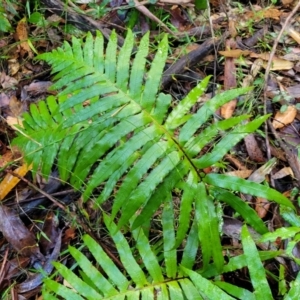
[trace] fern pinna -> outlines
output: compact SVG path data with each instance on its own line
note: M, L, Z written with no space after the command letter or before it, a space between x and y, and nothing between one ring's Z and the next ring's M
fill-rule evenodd
M244 115L214 122L209 125L208 121L219 107L240 95L248 92L250 88L241 88L224 92L204 103L194 114L192 109L208 85L209 77L200 82L177 106L171 105L171 96L159 92L160 82L168 51L168 41L166 35L160 42L155 56L148 71L146 67L149 47L149 33L142 38L133 59L134 39L132 32L128 31L127 37L122 48L118 51L116 34L112 34L105 51L103 37L99 32L95 39L88 33L84 43L75 37L71 45L65 41L63 47L39 56L52 66L56 82L51 88L60 92L57 96L50 96L44 101L31 105L30 112L24 115L23 127L14 142L24 152L27 163L32 163L34 172L39 171L47 177L54 165L57 165L61 179L69 182L73 187L82 191L84 200L92 198L98 206L109 199L113 200L111 215L112 220L118 215L117 230L130 221L132 231L151 218L163 203L169 203L174 190L181 195L180 209L174 247L178 246L184 239L191 225L191 216L195 217L203 262L203 269L207 268L212 259L217 270L222 270L224 263L219 231L220 219L217 214L214 203L215 200L225 202L233 208L259 233L267 232L266 226L251 207L229 191L237 191L269 199L288 207L293 207L289 200L273 189L238 178L213 173L205 175L200 170L216 163L238 142L248 134L255 131L269 116L262 116L245 123L251 116ZM200 156L201 150L218 136L219 131L226 132L221 140L217 141L211 151ZM191 214L194 208L196 214Z

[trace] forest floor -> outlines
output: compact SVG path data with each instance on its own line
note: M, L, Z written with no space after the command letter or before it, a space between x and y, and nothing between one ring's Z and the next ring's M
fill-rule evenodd
M0 3L0 197L2 203L0 215L0 254L1 258L0 279L0 293L11 299L39 299L42 278L37 278L37 285L32 289L32 281L26 281L27 276L31 276L32 261L42 253L49 253L58 238L62 239L62 251L79 240L78 228L67 215L58 221L55 214L56 207L49 199L67 197L74 213L84 219L84 213L89 214L89 224L94 219L92 208L83 203L79 194L67 185L62 185L55 170L47 183L39 173L33 180L29 166L22 162L22 154L10 144L15 136L16 124L20 124L24 112L28 111L29 105L56 93L49 88L53 82L50 66L35 59L37 55L59 48L65 40L71 42L72 35L83 39L88 31L100 30L106 38L116 29L120 45L125 37L127 28L132 28L138 41L149 30L152 50L166 32L169 37L169 54L161 88L166 93L172 95L173 101L178 102L204 77L212 75L210 87L201 100L209 99L216 93L238 87L254 86L251 99L246 102L240 99L236 99L223 106L218 112L219 117L225 119L243 114L258 115L271 114L268 123L254 134L250 134L219 162L214 168L225 174L246 178L256 182L265 182L294 202L298 208L300 181L300 26L299 1L288 0L276 1L261 0L253 1L241 1L211 0L209 9L198 10L192 0L127 1L122 0L86 1L62 1L57 0L23 1L5 0ZM265 199L257 197L249 200L259 216L272 230L286 226L275 205ZM240 285L247 286L246 274L233 272L224 277L225 281ZM233 218L227 228L227 243L239 243L229 235L242 225ZM299 269L298 264L288 264L285 277L292 281ZM269 279L279 298L281 292L275 280ZM278 266L272 261L265 267L272 273ZM300 258L300 247L294 247L294 255ZM66 228L61 238L57 227ZM25 250L35 244L38 236L38 245L29 251ZM285 244L278 240L278 248L284 248ZM196 1L198 7L207 2ZM43 232L39 230L43 223ZM81 227L81 234L86 230ZM213 171L207 168L206 173Z

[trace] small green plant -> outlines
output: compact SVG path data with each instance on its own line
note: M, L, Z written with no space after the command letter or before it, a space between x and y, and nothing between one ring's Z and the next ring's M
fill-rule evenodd
M106 13L110 11L110 8L107 7L110 1L108 0L103 0L105 1L101 1L101 3L92 2L88 3L89 9L87 14L97 19L99 19L105 15Z
M17 15L17 13L14 8L12 3L3 1L1 1L0 4L0 35L2 31L3 32L8 32L12 30L11 23L11 16L13 16Z
M126 225L133 238L140 231L140 239L135 238L141 260L143 272L150 272L151 280L137 269L140 279L130 272L130 263L124 266L139 292L144 293L143 287L163 279L159 267L163 268L168 280L188 276L194 287L190 290L199 295L206 296L212 284L197 273L219 275L226 269L220 235L220 206L214 203L226 203L260 234L268 233L268 229L252 208L234 193L239 192L265 198L275 202L285 209L294 209L290 201L280 193L266 186L238 178L212 173L206 174L201 170L219 162L227 152L243 138L258 129L269 116L261 116L243 125L243 120L249 120L251 116L243 115L225 120L211 122L214 113L219 107L240 95L248 92L250 88L235 89L217 95L199 107L197 101L206 90L210 77L206 78L175 106L170 95L159 93L160 81L168 52L168 40L165 36L160 43L149 70L146 70L146 59L149 48L149 33L142 38L135 56L131 59L134 46L133 33L129 31L123 47L117 52L117 35L112 34L105 50L103 37L99 32L94 39L89 32L84 43L75 37L72 44L65 42L63 47L39 56L52 66L56 82L52 88L60 92L57 96L50 96L46 100L30 106L30 112L24 114L23 126L14 142L23 152L27 162L33 165L33 172L39 171L47 178L55 165L58 169L61 179L70 182L72 186L82 192L84 200L93 199L96 208L108 200L112 201L112 210L105 215L105 223L113 240ZM151 249L146 232L144 239L142 225L149 224L154 213L162 209L162 225L165 263L152 269L157 258L144 255ZM105 299L106 295L111 295L109 291L93 291L89 287L94 285L86 278L87 285L74 278L69 283L76 284L77 291L88 299ZM142 295L170 293L170 299L180 299L175 297L179 282L167 283L167 290L151 288ZM125 273L126 282L114 292L117 276L111 282L113 295L132 289L132 282ZM179 247L184 241L186 254L191 256L185 265L176 258ZM197 250L201 248L201 266L196 273L192 270ZM59 295L64 287L54 282L46 281L46 286ZM176 214L173 209L173 193L181 198ZM255 286L262 297L270 292ZM114 240L120 256L123 248ZM78 263L82 258L72 247ZM126 254L131 260L134 255L129 248ZM210 151L202 153L207 145L213 146ZM191 284L189 280L186 286L179 284L184 291ZM97 272L94 279L105 280ZM224 133L222 139L218 139L220 130ZM74 296L65 299L83 299ZM246 255L245 266L250 263ZM113 272L108 275L110 279L115 276ZM216 295L208 298L219 299ZM198 279L202 288L197 285ZM96 292L104 297L99 298ZM90 242L85 242L88 247Z

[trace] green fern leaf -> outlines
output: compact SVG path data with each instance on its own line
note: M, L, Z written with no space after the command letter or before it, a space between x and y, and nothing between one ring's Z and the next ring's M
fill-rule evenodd
M255 295L256 299L264 299L269 300L273 299L271 291L266 278L266 273L257 251L256 246L245 224L242 229L241 235L242 239L242 243L248 265L249 271L253 286L255 290Z
M61 263L54 263L55 267L58 271L69 283L73 289L70 289L50 279L45 279L43 294L51 299L55 299L53 293L66 299L101 299L154 299L154 294L156 299L168 300L169 299L192 299L201 299L202 288L200 288L188 278L183 275L182 271L177 270L178 260L176 250L174 247L175 237L174 226L172 217L173 213L171 206L166 206L163 218L164 227L167 235L171 234L173 237L171 241L165 238L163 248L164 255L162 256L156 254L148 239L141 228L135 230L131 233L135 242L132 246L137 249L138 253L134 257L129 245L121 231L117 230L117 226L108 215L104 215L105 224L111 235L123 266L122 270L119 269L105 252L100 245L95 242L90 236L86 235L83 238L84 243L98 264L92 264L82 252L69 245L69 251L80 269L78 274L82 274L81 278ZM159 264L165 264L166 268L165 273ZM138 264L137 259L141 259L144 264ZM193 265L195 262L195 257L189 262ZM95 265L99 265L100 268L96 269ZM210 298L216 300L220 298Z
M256 298L254 294L247 290L243 288L238 287L223 281L216 281L213 283L217 286L221 288L229 294L237 298L237 299L246 300L255 300Z
M102 34L98 33L94 39L89 32L84 43L74 37L71 45L65 41L63 47L39 56L51 65L56 81L52 88L60 92L56 97L52 96L30 107L30 112L24 115L24 126L13 143L23 150L27 163L32 163L34 172L41 171L46 178L55 164L58 168L60 177L82 192L84 200L93 199L98 206L109 199L113 200L110 222L106 216L105 221L111 235L114 240L127 273L124 279L119 273L121 285L114 281L110 290L100 292L104 295L112 293L113 289L127 290L129 281L134 283L138 289L149 285L148 274L157 280L163 276L171 279L179 275L176 248L187 238L181 262L184 267L192 268L196 255L195 247L201 246L204 273L214 268L219 274L225 265L220 242L219 222L212 197L225 202L242 215L247 222L260 232L265 232L266 228L258 220L254 211L244 205L228 200L229 191L237 191L267 198L283 206L294 207L287 198L270 188L240 179L214 174L203 175L201 169L216 163L238 142L248 134L258 129L268 116L259 117L243 125L242 120L251 119L248 115L236 117L226 120L208 122L219 107L249 90L244 88L227 91L214 97L202 105L196 103L199 96L205 91L210 78L203 79L174 109L171 104L171 96L160 93L159 87L168 51L167 37L162 38L150 67L146 63L149 47L149 33L142 38L136 53L132 55L134 44L133 34L129 31L123 47L117 50L117 34L113 33L105 50ZM159 259L151 254L142 267L135 262L129 247L119 229L129 223L133 233L150 218L164 204L162 222L165 240L164 258L166 276L158 270ZM163 295L168 293L184 297L184 290L178 282L159 285ZM172 205L172 196L175 190L181 198L178 229L175 225L175 210ZM137 240L139 255L144 257L150 246L146 244L146 233L141 246ZM73 254L84 269L89 264L71 248ZM102 266L108 273L117 272L106 257L107 266ZM146 290L131 295L152 294L153 288ZM211 147L221 131L223 138ZM212 150L200 155L207 144ZM111 221L118 216L118 225ZM191 212L196 208L195 218ZM191 108L197 112L191 115ZM217 194L213 188L218 187Z
M204 278L199 274L195 272L184 267L181 267L184 273L186 273L191 279L194 284L198 290L202 292L204 297L211 299L212 299L233 300L235 298L233 298L224 292L223 291L208 280Z
M208 174L203 180L207 183L213 185L223 188L235 191L239 191L243 193L257 196L272 200L278 203L287 207L294 208L293 204L283 195L277 191L268 187L263 187L262 185L236 177L217 174Z
M259 233L263 234L269 231L268 230L265 224L262 220L257 214L254 209L253 209L244 201L240 198L236 196L231 193L219 188L215 187L211 187L209 190L213 197L218 200L226 203L236 210L235 211L239 213L249 225Z
M71 289L49 278L44 279L43 296L47 299L52 300L59 296L65 299L117 299L159 299L163 300L192 299L204 299L208 298L213 300L226 299L234 299L227 294L253 296L249 291L229 285L222 286L222 283L210 281L195 271L191 270L196 261L196 255L192 253L197 249L197 225L195 221L183 250L183 255L180 268L177 251L174 247L175 237L172 202L170 200L164 209L162 220L166 237L172 235L171 239L164 238L162 242L163 257L160 251L155 251L142 228L138 228L132 232L131 248L136 250L131 250L122 232L118 230L111 217L104 214L105 225L110 233L117 251L114 257L119 257L123 267L116 266L114 262L97 242L87 235L83 237L84 244L97 262L92 264L81 251L69 245L69 252L74 259L79 270L71 270L60 263L54 263L56 269L72 287ZM230 259L236 261L239 257L239 263L230 263L223 269L229 272L229 264L233 271L248 264L246 254ZM269 253L264 259L274 258L274 253Z

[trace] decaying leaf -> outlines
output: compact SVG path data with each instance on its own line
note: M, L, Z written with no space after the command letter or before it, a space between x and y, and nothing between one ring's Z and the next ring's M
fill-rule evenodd
M264 162L265 160L264 154L263 153L258 144L254 134L248 134L244 139L245 144L246 148L248 154L251 159L252 160L256 162Z
M0 85L1 85L3 89L7 89L14 88L18 83L18 81L13 77L11 77L7 75L3 72L0 75Z
M248 50L234 49L230 49L232 50L218 51L220 52L217 52L223 56L233 58L237 58L241 56L247 56L251 54L252 52Z
M18 253L18 254L26 257L30 257L32 261L44 261L44 256L42 255L36 242L34 234L27 229L15 211L1 204L0 209L0 230L5 238Z
M294 27L290 25L291 26L287 26L286 31L288 35L292 38L299 44L300 44L300 35L298 31L294 29Z
M249 177L252 174L253 170L235 170L237 171L227 172L225 173L226 175L239 177L240 178L244 178L244 179Z
M261 9L258 11L250 11L246 12L245 17L246 19L250 19L258 21L264 19L264 18L268 18L272 19L279 20L280 16L282 15L282 11L274 8L270 8L270 7L265 9Z
M11 113L13 117L17 117L21 115L25 110L24 103L23 103L17 99L17 97L13 95L10 99L9 106Z
M0 108L3 107L8 106L9 104L9 97L4 93L0 93Z
M43 229L43 234L40 240L40 246L41 250L44 254L48 254L53 247L54 247L56 242L59 235L58 223L58 217L52 212L54 211L50 211L47 215L47 216L44 222Z
M3 200L10 191L19 183L20 179L16 177L11 174L6 174L5 178L1 181L0 186L0 200ZM30 169L31 171L32 166L28 166L26 163L15 170L14 172L19 175L22 176L26 175L26 174Z
M297 110L295 106L291 105L289 105L286 110L286 111L282 113L283 112L278 111L275 116L273 121L272 124L275 129L281 128L293 122L297 114Z
M20 69L20 65L18 61L16 60L18 59L12 59L8 60L8 65L9 75L12 76L18 73L19 69Z
M24 282L16 286L19 293L24 293L34 289L35 288L42 284L43 279L45 275L49 275L52 271L54 267L52 263L57 260L58 257L60 253L61 248L62 232L61 230L56 240L55 241L55 246L51 254L46 260L39 273L36 273L31 276Z
M10 150L5 152L0 158L0 168L3 168L7 166L11 162L21 158L22 156L21 154L16 147L11 147L11 149Z
M285 167L281 169L272 176L274 180L275 179L279 179L287 176L291 176L294 177L294 174L291 168L289 167Z
M270 208L271 202L270 202L266 199L265 198L257 197L255 203L255 209L257 213L260 218L264 218L268 212L269 208Z
M274 58L272 61L271 67L270 70L289 70L293 68L294 67L294 63L290 61L284 59L278 58ZM265 67L266 69L268 62L264 62L263 65L264 69Z
M28 34L27 29L26 18L24 18L20 20L17 25L16 32L17 37L21 43L20 44L21 48L26 52L27 52L29 57L32 57L33 55L33 54L27 40L28 40Z
M254 172L251 175L248 179L249 180L254 182L259 183L263 182L265 180L265 176L269 174L272 170L273 169L277 162L276 158L273 158L270 160Z
M236 76L236 68L234 60L232 57L226 57L225 61L224 72L224 88L225 90L229 90L237 87ZM237 101L237 99L233 99L221 107L221 116L226 119L230 118L233 114L236 107ZM229 40L225 42L228 49L233 48L237 47L236 46L235 42L233 40ZM234 51L235 49L231 50L229 51Z

